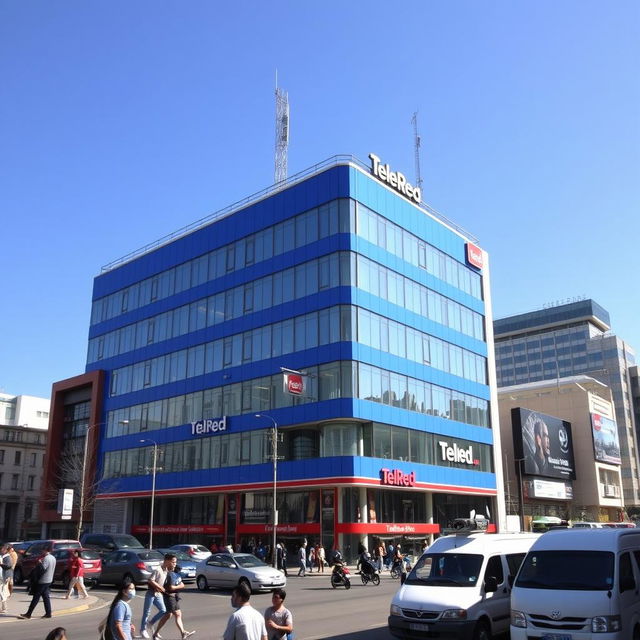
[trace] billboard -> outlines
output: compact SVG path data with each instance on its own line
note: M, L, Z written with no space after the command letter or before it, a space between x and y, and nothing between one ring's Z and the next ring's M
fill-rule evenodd
M558 418L523 408L513 408L512 413L512 425L516 458L522 460L522 473L529 475L566 479L575 479L575 467L572 443L571 424Z
M615 421L596 413L592 413L591 418L595 460L600 462L621 465L621 456L617 425Z

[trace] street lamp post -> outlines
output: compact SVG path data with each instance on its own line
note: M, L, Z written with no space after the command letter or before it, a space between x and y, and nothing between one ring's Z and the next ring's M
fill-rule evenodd
M146 438L148 439L141 439L138 441L142 443L149 442L153 444L152 482L151 501L150 512L149 539L149 549L153 549L153 534L154 516L155 494L157 463L157 456L158 444L155 440Z
M272 448L273 470L273 507L272 512L273 526L272 549L272 557L273 567L277 569L277 552L276 554L277 534L278 514L276 501L277 493L277 466L278 456L277 452L278 446L278 426L276 420L272 417L266 414L255 414L255 417L262 417L267 418L272 421L273 425L272 434Z
M525 531L524 508L523 478L523 470L522 465L525 459L523 458L518 458L514 460L517 464L518 488L519 505L520 519L520 525L521 531Z
M76 539L79 540L82 532L84 510L86 475L86 471L90 430L98 426L98 424L88 425L85 435L84 441L82 465L80 483L79 517L77 527L77 534Z

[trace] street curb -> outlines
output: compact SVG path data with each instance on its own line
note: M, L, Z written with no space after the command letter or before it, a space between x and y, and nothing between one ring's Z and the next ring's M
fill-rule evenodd
M96 596L89 596L95 598L95 602L56 610L52 610L52 618L60 617L68 614L72 614L94 609L102 608L108 602ZM14 622L22 622L25 620L17 616L19 615L3 613L5 614L0 614L0 624ZM41 616L37 616L31 619L41 619Z

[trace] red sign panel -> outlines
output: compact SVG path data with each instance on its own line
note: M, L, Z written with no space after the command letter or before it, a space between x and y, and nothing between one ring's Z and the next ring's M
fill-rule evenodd
M303 395L305 388L305 377L299 374L288 372L284 374L284 388L285 392L290 394L299 396Z
M468 263L473 266L479 269L483 269L483 257L482 250L474 244L470 243L466 243L466 258Z
M381 484L393 486L402 486L411 487L415 486L415 472L405 473L398 469L394 470L384 468L380 470Z
M157 534L203 534L220 535L224 533L223 525L153 525L153 532ZM131 529L131 534L149 534L149 525L134 525Z
M320 534L320 523L293 523L291 524L278 524L276 530L277 534L311 534L316 535ZM258 534L265 534L273 532L273 524L245 524L237 526L237 531L239 535Z

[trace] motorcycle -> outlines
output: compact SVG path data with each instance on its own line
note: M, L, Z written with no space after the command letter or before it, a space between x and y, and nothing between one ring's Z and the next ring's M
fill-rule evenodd
M397 579L401 577L402 571L402 563L406 563L407 567L407 574L410 568L407 556L403 556L401 560L399 559L394 559L390 570L390 574L393 579Z
M361 564L360 576L363 584L367 584L371 581L376 586L380 584L380 577L375 568L370 562L365 562Z
M344 586L347 590L351 588L350 574L349 569L341 562L335 562L331 576L331 584L334 589L340 586Z

